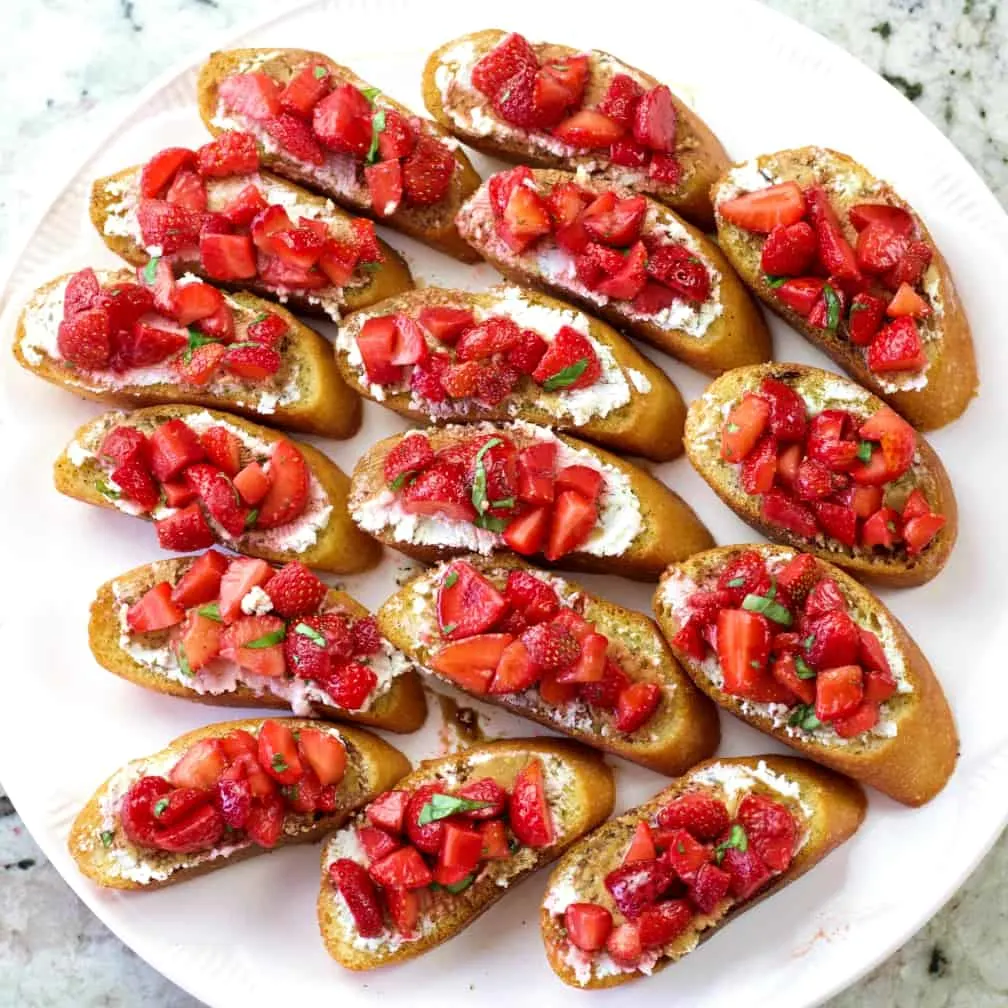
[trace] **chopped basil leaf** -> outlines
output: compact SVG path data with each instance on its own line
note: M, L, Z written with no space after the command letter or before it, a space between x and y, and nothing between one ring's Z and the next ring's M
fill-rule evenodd
M390 489L397 491L403 487L413 474L408 471L402 473L394 479L390 485Z
M109 483L104 480L99 480L97 485L100 493L105 496L111 499L120 499L122 495L121 495L120 491L112 487Z
M324 66L316 65L313 69L313 75L315 79L320 80L328 76L328 70Z
M870 462L873 448L872 442L863 439L859 444L857 454L858 459L864 463Z
M276 752L271 759L271 768L278 773L284 773L288 768L288 764L282 754Z
M516 499L513 497L508 497L503 499L490 502L490 506L494 508L507 509L513 509L516 505Z
M837 294L829 284L825 284L823 290L823 294L827 308L827 329L835 331L839 323L840 317L840 300Z
M378 88L369 86L359 89L369 103L373 103L375 98L380 94L380 90Z
M795 708L790 717L788 723L791 726L810 732L821 725L822 723L815 715L813 706L808 704L800 704Z
M756 659L750 660L750 666L755 669L759 669L762 668L762 662Z
M260 312L256 317L252 319L249 325L257 324L263 322L268 318L270 313L266 312Z
M482 460L492 448L503 443L501 439L492 437L480 448L475 457L474 464L475 466L471 500L478 514L482 515L487 511L489 504L487 497L487 472Z
M812 670L801 656L795 656L796 675L801 679L810 679L815 678L816 674L814 670Z
M787 282L789 278L785 276L777 276L765 275L764 280L769 287L773 289L777 289Z
M304 622L300 622L295 625L294 630L296 633L308 639L321 648L326 648L327 642L325 636Z
M542 386L544 390L549 391L566 388L574 384L587 370L589 362L587 358L581 358L545 380Z
M886 522L886 527L889 532L894 533L896 532L896 526L894 522L890 520Z
M241 646L250 649L262 649L273 646L282 642L285 638L286 634L285 629L280 629L267 633Z
M784 626L790 626L792 621L790 612L781 604L766 596L748 593L743 600L742 608L748 611L763 614L769 619Z
M192 327L188 327L188 349L191 351L208 344L220 342L217 340L207 336Z
M451 623L443 626L442 629L442 633L447 635L452 633L457 627L458 623Z
M366 272L377 272L381 267L381 262L377 261L367 261L358 263L357 266L362 270Z
M100 838L104 846L107 848L111 847L114 839L114 835L113 831L102 831L100 834Z
M732 422L727 423L727 431L730 433L736 433L741 429L738 425Z
M810 650L814 644L816 640L815 634L810 634L802 641L802 645L806 651Z
M490 802L467 799L445 794L432 794L421 809L417 819L417 825L423 826L433 822L462 812L479 810L491 806Z
M378 159L379 139L381 132L385 129L386 121L385 110L379 109L374 114L372 118L372 135L371 144L366 157L368 164L373 163Z
M259 516L259 510L255 508L251 509L246 517L245 525L246 529L253 528Z
M183 648L180 647L177 652L177 656L179 663L181 673L187 677L192 677L193 673L187 656Z
M727 587L734 588L742 587L745 581L744 577L741 576L730 579L727 583Z
M475 870L455 884L438 884L443 889L453 894L461 893L471 886L476 876Z
M215 602L203 606L198 609L199 614L217 622L221 622L222 620L219 609L219 604Z
M734 824L731 828L730 835L727 839L716 846L714 851L715 863L720 864L724 857L725 852L732 847L744 853L748 848L748 839L744 829L740 824Z
M452 570L447 575L443 581L443 587L450 590L458 580L458 575L456 571Z
M169 801L167 797L164 797L155 802L153 809L153 813L155 817L161 817L169 805Z
M155 278L160 257L155 256L150 258L148 262L142 269L142 277L145 284L149 285L153 285Z
M474 523L481 528L498 533L503 533L507 526L507 522L504 519L486 514L477 517Z
M677 852L681 854L685 854L685 847L683 843L679 842L676 846Z

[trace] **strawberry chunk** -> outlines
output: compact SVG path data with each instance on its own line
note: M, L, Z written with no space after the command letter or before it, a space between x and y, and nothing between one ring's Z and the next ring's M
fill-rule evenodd
M228 559L217 550L210 550L197 558L179 580L172 591L172 600L178 605L186 609L212 602L217 598L222 577L228 566Z
M221 234L205 234L200 237L199 246L200 262L206 274L213 279L226 282L250 278L255 276L257 272L255 253L251 237L247 235Z
M705 793L697 791L687 791L674 798L660 809L657 816L658 824L669 829L683 828L699 840L711 840L721 835L729 827L729 818L727 810L723 802Z
M743 194L718 204L717 213L726 220L748 231L769 234L775 227L792 225L802 220L806 211L806 199L800 187L794 182L786 182Z
M147 591L144 595L127 610L126 621L131 630L136 633L145 633L165 629L180 623L185 614L184 610L173 601L171 585L167 582L160 582Z
M699 910L705 913L711 913L726 896L731 884L731 875L710 863L706 863L700 867L694 880L689 889L689 897Z
M366 184L370 194L372 210L379 216L390 216L397 211L403 196L403 177L402 166L398 160L387 160L376 164L366 166L364 171Z
M146 199L156 199L162 197L179 171L184 168L191 168L195 163L195 153L187 148L174 147L164 149L154 156L142 167L140 181L140 196Z
M792 861L798 841L798 827L793 815L783 804L761 795L751 793L743 796L736 813L736 818L745 831L748 842L765 865L776 873L786 871Z
M329 878L345 902L352 915L358 934L364 937L377 937L385 931L385 925L378 893L373 882L363 867L351 859L341 858L332 863L328 868Z
M705 302L710 294L710 276L706 267L693 253L682 245L666 244L653 250L647 262L647 272L658 281L686 300L697 303Z
M651 150L661 153L674 153L677 123L677 112L670 89L664 85L658 85L645 93L638 102L635 110L633 122L633 134L636 141Z
M200 442L209 462L230 477L236 476L240 468L241 452L242 445L240 439L225 427L219 425L210 428L199 437Z
M881 328L886 310L886 304L883 299L866 292L862 292L855 295L852 300L847 324L848 336L851 342L858 346L867 346L871 344Z
M786 276L797 277L804 273L813 262L817 253L818 245L816 234L808 223L800 221L790 225L777 225L768 235L761 252L761 268L764 274L775 276Z
M362 158L366 155L371 143L372 133L372 109L364 95L349 83L343 83L338 85L314 107L312 115L312 130L317 140L330 149ZM293 122L301 121L291 117Z
M160 247L163 253L171 253L196 246L199 240L202 222L200 214L181 205L153 199L142 199L137 207L136 214L144 245L148 247Z
M598 520L597 506L592 502L587 500L575 491L565 491L556 496L549 537L544 553L547 560L554 562L576 549L585 542Z
M109 316L103 308L92 308L77 312L59 323L57 337L57 346L61 356L72 364L89 368L102 368L109 362L111 351L111 336Z
M270 471L271 485L259 508L259 512L255 527L264 529L279 527L295 519L303 512L307 502L309 486L309 470L302 454L290 440L283 439L274 446L270 459Z
M218 97L226 111L257 121L262 121L276 115L280 107L281 85L273 78L262 72L235 74L223 79L218 88Z
M554 135L565 143L577 148L590 149L606 149L624 136L625 127L601 112L593 109L581 109L558 124L552 131Z
M604 879L604 884L620 912L631 921L636 920L649 907L654 905L676 880L675 872L667 862L660 858L649 861L641 861L621 866L608 873Z
M621 692L618 699L615 722L615 726L618 731L630 734L644 725L655 713L661 698L661 689L656 683L635 682Z
M614 192L608 191L599 195L581 214L581 219L590 236L601 243L614 247L628 246L639 238L647 205L645 197L637 196L619 199Z
M861 275L855 254L843 232L825 189L817 184L806 188L805 195L808 206L809 215L818 238L820 259L829 274L840 281L860 281Z
M869 368L876 373L886 373L898 371L919 371L927 365L928 360L915 320L908 316L901 316L882 328L868 348L867 361Z
M194 431L180 419L174 418L160 425L150 437L150 464L153 475L161 482L173 479L189 465L200 461L206 456L199 438Z
M547 391L570 391L595 385L601 375L601 365L593 346L584 335L572 327L564 325L558 331L532 374L533 380Z
M163 549L179 552L190 552L206 548L214 543L215 537L198 504L193 503L156 522L154 522L159 544Z
M628 130L632 127L637 104L644 92L642 87L631 77L625 74L614 74L597 108L599 112Z
M550 806L546 797L543 765L540 759L532 759L518 774L515 780L509 804L509 818L512 830L521 843L533 848L549 846L553 841L555 834Z
M439 626L443 634L449 639L459 639L486 632L502 617L508 607L508 603L491 582L464 561L455 561L446 569L438 588L436 603Z
M821 300L825 281L819 278L807 277L788 280L775 290L775 296L787 307L804 317L808 317L814 308Z
M420 207L433 205L444 199L450 187L455 170L455 158L451 151L442 143L430 136L419 134L412 152L402 161L402 186L407 200L411 205Z
M282 363L281 355L277 350L260 345L229 347L221 361L221 368L236 376L254 381L265 380L279 371Z
M405 511L416 514L439 515L462 521L472 521L476 513L471 501L469 492L464 484L465 473L459 465L438 463L422 473L401 491L401 502Z
M499 226L500 235L514 251L521 252L537 239L544 235L549 234L552 228L548 208L540 195L524 185L517 185L511 192Z
M569 905L564 912L564 923L569 939L576 947L588 952L594 952L604 947L613 927L612 915L608 909L597 904L582 902Z
M766 884L771 879L771 872L753 849L741 850L734 847L730 847L725 851L721 867L730 877L730 891L740 901L747 899Z
M250 133L238 131L227 131L197 150L196 163L200 175L207 177L225 177L231 175L251 174L258 170L259 163L258 152L255 137Z
M769 422L771 410L768 402L760 396L747 392L730 410L723 426L721 438L721 458L730 463L741 462L753 449L763 434Z
M403 438L386 456L383 465L384 479L393 489L397 489L406 482L408 478L417 474L434 462L434 454L428 439L420 433Z
M639 930L642 947L648 949L664 947L681 935L688 927L693 917L693 912L689 904L684 900L667 900L654 907L646 909L639 919Z
M279 97L279 105L282 110L302 119L309 119L313 108L329 92L332 76L328 67L320 61L309 61L289 79Z
M538 70L538 59L532 47L524 37L516 33L509 33L498 45L475 64L472 71L472 84L488 98L494 99L503 87L522 70Z
M326 585L301 563L291 561L269 580L266 589L275 610L280 616L290 619L314 613L325 599L328 589Z
M863 672L859 665L838 666L820 670L816 678L816 692L815 713L817 718L824 723L849 716L859 707L863 699Z

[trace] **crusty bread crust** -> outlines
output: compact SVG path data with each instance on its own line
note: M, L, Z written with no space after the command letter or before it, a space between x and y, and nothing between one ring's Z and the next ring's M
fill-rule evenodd
M473 262L479 259L459 236L454 224L454 217L459 207L480 184L480 178L462 150L455 149L456 168L447 197L432 207L403 207L388 217L375 216L369 200L352 200L335 189L329 189L296 161L282 152L263 151L262 163L276 173L318 191L357 214L370 217L462 261ZM299 49L274 50L249 48L214 52L201 69L197 85L197 96L200 115L207 129L216 136L223 131L212 121L216 118L219 83L254 59L257 69L286 83L294 71L310 60L324 64L336 79L362 89L371 86L350 69L317 52ZM411 110L382 93L383 101L409 119L417 118ZM429 131L448 138L449 133L431 120L422 120Z
M720 459L720 432L723 421L722 405L737 402L745 391L757 391L763 379L769 376L793 386L797 390L828 401L838 398L828 390L842 388L848 393L837 403L843 407L863 405L864 414L873 414L884 405L878 398L846 379L807 365L783 362L737 369L714 381L700 398L691 403L687 417L685 438L686 454L696 470L737 515L768 538L808 552L848 570L860 578L889 587L910 587L928 582L943 569L955 544L958 528L956 499L946 470L930 444L918 433L917 442L919 486L933 509L947 518L947 524L921 553L913 558L904 552L890 555L856 552L837 543L831 547L824 538L813 542L762 520L758 499L742 491L736 467ZM709 437L713 429L717 437Z
M704 786L691 783L695 775L713 764L754 768L762 761L772 773L794 780L800 786L802 799L812 810L808 837L789 867L756 896L733 909L727 898L711 912L693 919L704 928L698 936L692 926L668 947L651 972L659 972L712 937L728 923L806 873L856 832L865 817L866 799L859 785L805 760L787 756L767 755L714 759L702 763L643 804L609 821L570 850L552 871L546 890L576 866L587 865L597 878L617 866L639 822L652 816L660 807L685 790ZM644 976L636 971L615 974L579 983L571 965L562 958L561 950L565 936L562 921L543 906L539 917L548 962L563 982L580 989L600 989L619 985ZM795 801L768 789L766 794L794 808Z
M497 407L478 406L468 412L447 413L439 409L436 418L412 407L409 391L389 393L380 403L398 413L420 422L461 423L476 421L505 421L515 418L573 433L616 450L660 462L671 460L682 453L682 436L686 407L679 391L666 374L641 354L611 326L588 315L590 336L611 351L627 382L631 401L613 412L577 425L571 418L561 419L538 404L536 385L525 379L517 394L509 397ZM477 294L459 290L430 287L401 294L344 318L340 327L356 334L368 318L400 312L412 316L429 306L492 309L504 287ZM336 361L346 383L361 395L374 399L364 373L349 364L347 352L336 346ZM531 303L559 311L569 311L569 306L535 291L522 291ZM628 373L631 369L644 376L651 387L645 392L638 391Z
M352 437L361 426L361 399L343 380L335 363L329 341L300 321L284 308L241 290L229 296L251 312L268 311L280 317L288 327L283 354L296 374L298 397L294 402L277 404L271 413L256 410L257 396L244 397L234 393L216 394L179 381L137 385L124 384L111 389L87 384L66 361L45 355L36 363L29 360L24 351L26 307L19 318L13 345L14 356L21 366L45 380L83 398L125 408L133 408L181 403L226 410L284 428L325 437L340 439ZM64 274L41 286L31 298L41 297L67 279L71 274ZM135 274L128 269L111 274L110 283L136 282Z
M326 873L327 851L323 848L321 885L318 901L318 915L321 934L329 954L344 967L354 970L368 970L417 957L460 933L525 877L554 860L579 839L608 818L613 809L615 793L612 772L597 753L568 740L541 737L495 741L472 747L456 754L424 761L396 787L410 791L435 779L439 768L462 770L462 778L485 776L485 764L470 764L471 757L492 757L503 772L492 775L504 786L510 788L518 771L534 757L550 757L562 760L571 773L570 781L560 798L568 819L564 836L553 845L535 850L536 857L526 870L511 878L506 888L490 877L479 879L454 898L449 912L441 915L436 925L419 939L403 943L397 948L361 949L352 945L335 912L336 895Z
M658 683L663 693L659 708L643 729L625 735L606 735L567 724L554 707L537 698L533 704L517 702L510 695L478 695L479 700L492 703L587 744L674 777L715 752L720 740L720 724L715 706L710 704L683 672L651 617L616 605L590 593L569 579L567 583L579 598L579 612L611 640L625 660L620 664L631 679ZM417 591L418 584L437 583L438 578L427 571L410 581L380 607L377 617L382 635L420 665L423 672L435 679L442 678L428 666L434 650L445 642L440 636L432 643L424 639L430 627L437 627L434 593ZM470 555L464 559L502 589L510 570L536 570L519 558L503 554L493 559Z
M314 823L307 823L294 835L284 832L275 849L296 843L313 842L344 823L351 814L388 788L410 770L409 761L401 752L371 733L362 729L340 725L339 731L348 749L347 772L337 791L337 810ZM68 848L81 872L100 886L121 890L144 891L162 888L268 851L254 844L229 854L194 865L181 864L165 879L155 878L142 882L124 877L114 870L114 858L99 838L103 829L102 798L113 778L110 777L92 796L75 819L68 840ZM172 742L153 758L174 754L180 756L192 744L203 739L221 737L236 729L257 730L264 719L254 718L212 724L187 733ZM331 727L316 720L278 719L293 729ZM116 841L143 864L143 851L129 843L116 827Z
M308 466L325 491L333 507L327 523L312 546L298 554L264 547L242 547L240 552L276 563L298 560L308 566L334 573L355 573L369 569L379 561L381 551L373 539L359 531L348 515L346 503L350 486L347 476L323 452L304 442L294 441ZM93 458L85 459L79 467L71 461L67 451L73 443L87 443L100 430L114 423L123 423L151 430L156 426L172 418L183 418L201 411L199 407L175 405L148 408L125 413L103 414L82 426L54 464L54 485L58 491L89 504L115 509L114 503L101 493L98 485L104 474ZM217 411L209 411L218 419L270 444L284 439L283 435L235 416Z
M358 309L413 287L413 278L401 254L379 238L383 259L377 268L365 274L363 281L343 289L340 299L341 307L348 312ZM91 220L99 235L109 249L133 266L142 267L151 259L146 249L129 236L105 233L105 225L112 206L122 198L108 188L110 182L114 188L134 181L142 166L132 166L113 175L96 179L92 185L89 209ZM327 199L268 172L262 171L259 175L272 185L285 187L297 203L325 208L324 220L347 227L352 216L336 206L326 207ZM284 303L294 310L310 316L329 318L322 306L305 295L293 293L285 296ZM228 290L250 292L272 301L279 301L278 296L257 280L253 279L231 284L214 281L216 285ZM202 271L199 260L186 260L183 264L186 271L207 280L213 280Z
M564 435L558 435L559 439L572 448L591 452L603 464L612 466L628 478L630 486L640 503L643 528L628 550L616 556L600 556L574 551L552 565L537 555L536 562L562 569L615 574L641 581L655 581L667 565L714 545L712 537L695 513L679 496L643 469L605 451ZM397 434L377 442L358 461L353 472L348 506L351 513L366 500L385 489L383 470L385 457L406 434ZM375 534L378 541L428 565L467 551L457 548L420 545L396 540L392 532L386 529ZM460 428L430 428L425 432L435 452L458 439ZM506 428L500 428L496 433L510 436Z
M912 692L896 695L887 703L898 731L892 738L873 735L841 745L791 735L786 726L775 727L772 718L753 711L744 701L716 687L692 657L672 646L681 663L697 685L722 708L806 756L877 789L904 804L918 806L932 799L944 787L954 770L958 756L959 740L951 710L937 677L923 653L902 624L876 596L839 568L817 557L818 572L835 580L853 611L883 621L891 627L893 640L901 655ZM787 547L768 545L722 547L703 553L669 569L655 594L653 606L660 629L671 643L681 624L663 598L664 581L677 572L700 582L708 572L720 570L742 552L753 550L766 557L792 558L796 551Z
M659 220L685 229L720 275L721 314L711 322L701 337L690 336L686 331L665 329L651 322L634 319L615 301L599 306L564 283L547 279L537 265L513 254L503 255L482 236L482 215L472 212L473 208L489 207L486 182L463 209L458 222L460 234L507 278L521 285L533 287L553 296L576 304L606 320L625 334L644 341L708 375L716 376L731 368L770 360L772 351L770 334L760 310L716 244L665 206L649 198L650 208ZM540 189L548 189L562 181L575 181L575 175L554 170L535 169L533 174ZM631 192L610 183L580 179L576 181L581 187L599 192L612 189L627 195Z
M926 372L927 384L921 389L887 392L878 377L870 371L861 353L840 333L811 327L806 319L782 303L761 275L760 260L763 239L717 217L718 242L747 286L770 308L853 377L893 407L921 430L931 430L947 425L963 413L977 392L978 376L970 327L946 262L919 214L887 183L873 178L867 169L845 154L822 148L805 147L760 156L755 162L781 180L793 179L803 185L812 182L817 174L853 176L874 189L866 202L882 202L901 207L913 215L922 239L932 247L938 279L938 297L945 313L939 341L928 345L930 364ZM720 187L728 182L728 172L711 189L715 201ZM813 173L813 164L824 166Z
M170 677L157 668L139 662L119 645L121 630L118 611L118 598L138 598L147 590L163 580L175 585L192 564L195 557L180 557L157 561L133 569L101 585L91 605L89 625L89 645L96 660L103 668L136 685L161 693L214 706L239 707L259 707L288 710L289 706L284 699L267 692L261 693L242 683L228 693L202 693ZM398 733L410 733L420 728L426 717L426 697L417 671L411 667L398 676L367 710L352 712L334 705L314 704L313 717L362 724ZM330 589L326 601L326 607L339 609L356 618L368 616L368 610L346 592Z
M498 29L486 29L455 38L435 50L426 61L422 82L424 101L429 112L442 125L469 146L491 156L536 167L573 171L581 164L591 160L591 153L570 157L553 155L531 147L519 130L498 119L499 132L489 136L457 125L446 110L442 93L436 81L436 74L445 54L460 45L469 43L479 58L494 49L507 33ZM728 168L729 159L721 143L702 119L673 93L672 99L677 115L677 157L683 174L676 186L662 186L655 197L703 229L710 230L715 222L709 192L712 183ZM594 105L601 99L605 84L595 80L600 59L614 60L608 53L589 50L590 75L584 105ZM550 60L563 59L584 51L553 43L533 43L540 58ZM650 89L663 82L633 67L634 72ZM489 101L484 100L479 104L485 115L493 115Z

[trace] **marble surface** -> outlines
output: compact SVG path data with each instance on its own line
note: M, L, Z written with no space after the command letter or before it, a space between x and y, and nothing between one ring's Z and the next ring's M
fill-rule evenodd
M17 237L40 208L38 202L71 162L148 81L222 32L277 10L276 0L5 0L0 6L0 29L7 71L0 81L0 256L14 254ZM987 0L773 0L769 5L801 21L845 47L899 88L960 148L1004 205L1008 203L1008 5ZM92 916L48 864L0 790L0 1008L56 1006L154 1006L190 1008L198 1003L147 967ZM1004 895L1008 874L1008 836L1004 836L956 896L918 935L872 974L830 1003L830 1008L991 1008L1008 1005L1008 914Z

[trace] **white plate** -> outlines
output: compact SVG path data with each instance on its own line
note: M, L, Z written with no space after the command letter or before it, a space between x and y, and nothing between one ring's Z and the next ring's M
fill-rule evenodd
M737 157L813 142L846 151L896 186L923 214L950 263L973 325L985 391L964 419L931 439L949 469L960 503L960 541L944 574L927 587L886 596L928 653L950 697L964 742L958 772L938 799L916 812L873 794L867 823L857 837L805 878L757 908L681 964L657 977L599 996L608 1005L679 1004L786 1008L814 1004L853 981L905 940L945 901L993 842L1008 815L1008 703L1003 600L1008 544L1003 527L1004 413L995 389L1008 379L1003 303L1008 284L1008 222L994 198L951 145L883 80L821 38L763 7L736 0L662 6L661 25L645 16L646 5L581 3L574 18L556 5L512 0L500 21L531 36L604 47L666 80L691 101ZM86 641L87 608L97 583L158 555L151 526L63 498L51 490L50 464L74 429L99 409L29 377L7 358L1 377L8 411L1 474L8 535L1 629L6 683L0 717L0 775L30 830L75 891L122 939L171 979L213 1006L305 1003L310 996L357 1006L392 1000L439 1007L474 995L485 1005L513 1005L517 994L533 1003L584 1004L584 996L559 984L545 962L536 924L546 874L533 877L456 940L415 962L371 975L346 973L325 955L314 923L319 861L315 849L290 849L147 895L103 893L78 876L64 844L75 811L110 771L195 726L228 717L228 713L142 691L104 672L91 660ZM153 85L122 124L77 171L38 224L9 281L0 325L9 341L21 301L33 286L66 269L114 263L86 219L89 180L141 160L168 144L205 142L194 104L195 65ZM314 3L248 33L233 44L307 47L324 51L419 110L419 75L427 52L451 36L487 26L478 4ZM754 534L721 505L683 459L656 471L694 505L721 543L749 541ZM396 235L420 280L481 288L494 279L490 267L464 267ZM325 445L344 469L376 438L404 426L387 411L367 403L363 431L352 441ZM349 581L350 590L372 606L391 592L401 560L390 552L379 572ZM620 764L619 807L635 804L662 786L662 777ZM758 733L726 717L723 753L756 753L777 748ZM439 752L445 737L435 703L426 730L397 742L414 758ZM776 357L829 366L823 358L775 320ZM646 608L650 591L610 577L584 580L622 602ZM689 398L702 390L702 377L656 354ZM494 733L532 734L534 727L498 712L488 720Z

